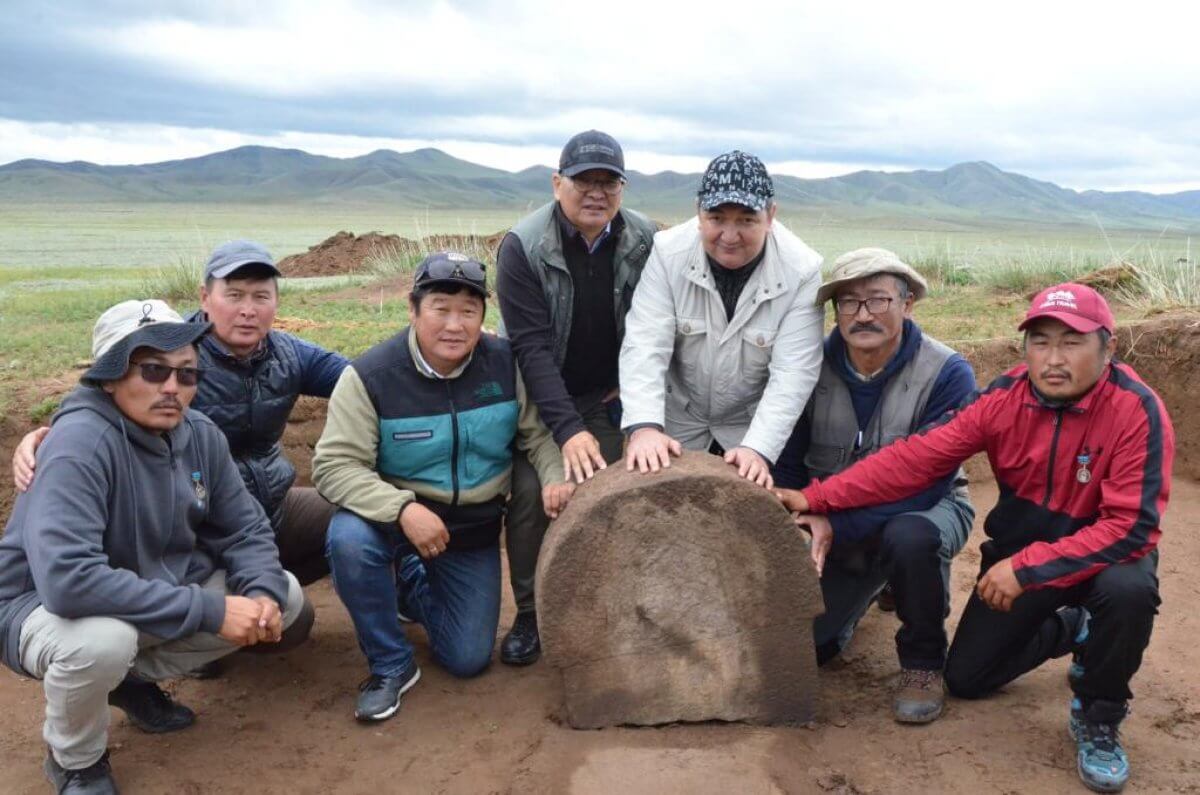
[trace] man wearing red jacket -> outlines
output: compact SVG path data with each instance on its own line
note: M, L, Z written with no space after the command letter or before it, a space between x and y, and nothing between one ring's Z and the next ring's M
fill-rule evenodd
M1084 285L1067 283L1039 292L1023 322L1025 360L929 429L892 444L841 473L799 491L778 492L800 525L809 523L808 516L896 501L925 489L977 452L986 451L1000 490L999 501L986 519L981 576L960 620L946 663L945 680L951 693L964 698L983 697L1049 659L1072 653L1070 730L1078 745L1078 771L1083 782L1096 791L1119 791L1129 777L1129 765L1116 732L1132 696L1129 686L1148 644L1159 600L1156 569L1161 517L1168 503L1174 446L1173 428L1161 400L1128 365L1114 362L1113 316L1103 297ZM822 561L830 542L825 523L812 519L814 558Z

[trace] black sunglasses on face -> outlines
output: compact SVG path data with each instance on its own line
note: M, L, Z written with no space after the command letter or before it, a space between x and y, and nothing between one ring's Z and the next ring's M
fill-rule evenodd
M202 378L204 371L194 367L175 367L153 362L139 362L134 364L139 368L141 378L148 383L157 384L166 383L172 372L176 374L176 381L179 386L189 387L196 386Z
M486 282L486 266L481 263L471 260L460 261L444 260L436 260L422 269L415 279L415 284L430 280L441 280L453 278L465 279L483 284Z

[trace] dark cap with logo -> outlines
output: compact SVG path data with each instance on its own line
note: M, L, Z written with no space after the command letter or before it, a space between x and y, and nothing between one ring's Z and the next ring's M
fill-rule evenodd
M266 267L276 276L282 275L269 252L259 243L248 240L235 240L224 243L213 250L205 266L204 277L206 282L210 279L225 279L247 265L261 265Z
M775 193L772 180L761 160L756 156L737 150L719 156L711 161L702 177L698 197L700 210L709 210L724 204L737 204L758 212L766 209Z
M596 130L589 130L573 136L564 147L560 156L559 171L563 176L571 177L592 169L604 169L624 178L624 160L622 148L612 136Z
M489 296L486 278L486 265L462 253L450 251L441 251L429 255L418 265L413 284L414 289L437 284L449 284L466 286L485 299Z

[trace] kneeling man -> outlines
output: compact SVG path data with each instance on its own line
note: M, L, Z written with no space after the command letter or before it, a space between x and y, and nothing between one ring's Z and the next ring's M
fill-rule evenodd
M980 578L962 614L946 660L945 681L951 693L966 699L986 696L1047 660L1073 653L1077 658L1069 673L1073 696L1067 725L1077 744L1077 769L1084 784L1097 791L1118 791L1127 782L1130 766L1117 734L1160 602L1156 574L1161 520L1168 503L1174 443L1172 424L1160 399L1128 365L1114 361L1113 317L1105 299L1089 287L1069 282L1041 291L1023 321L1025 363L1009 371L933 428L898 441L828 479L782 495L789 510L828 513L896 501L926 490L976 452L986 452L999 487L999 500L986 519ZM821 558L830 540L822 522L813 522L815 557Z
M65 399L38 454L38 476L29 492L19 496L0 544L0 655L16 673L43 679L46 701L47 774L59 793L116 793L106 755L109 703L122 708L137 727L150 732L174 731L192 724L195 715L158 688L153 681L180 675L245 646L280 641L287 628L290 642L302 640L313 620L297 580L282 569L268 517L244 487L222 433L205 416L188 410L200 378L195 343L210 329L207 323L186 323L162 301L127 301L110 308L98 319L93 336L94 363L78 388Z
M525 393L508 340L481 333L488 293L484 265L456 252L444 252L428 256L417 269L410 301L412 326L367 351L344 370L330 399L326 427L314 453L313 478L323 497L340 506L330 525L326 543L335 589L349 611L371 672L358 697L355 717L363 722L388 719L399 709L401 695L418 682L420 672L396 611L425 626L434 658L455 677L479 674L490 662L498 622L501 586L499 539L515 447L527 453L541 480L544 511L553 519L575 490L565 479L559 450Z

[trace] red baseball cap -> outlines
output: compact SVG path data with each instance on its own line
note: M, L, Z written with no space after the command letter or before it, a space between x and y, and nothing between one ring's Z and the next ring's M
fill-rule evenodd
M1023 331L1036 319L1047 317L1058 320L1077 332L1086 334L1102 328L1113 334L1115 323L1113 315L1104 297L1090 287L1075 283L1064 283L1047 288L1037 294L1018 329Z

